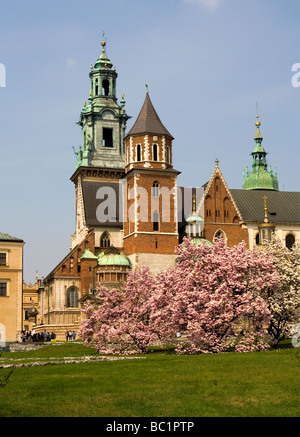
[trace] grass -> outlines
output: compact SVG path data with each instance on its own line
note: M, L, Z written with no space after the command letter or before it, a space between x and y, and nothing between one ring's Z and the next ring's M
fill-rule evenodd
M241 354L233 353L210 355L186 356L177 356L171 353L151 353L139 359L32 367L16 368L9 378L7 384L0 388L0 417L7 417L299 417L299 352L293 348L274 351ZM68 344L50 345L37 351L17 353L2 353L1 362L13 357L16 364L20 358L29 360L96 355L95 351L80 344ZM8 374L9 369L0 369L0 381Z

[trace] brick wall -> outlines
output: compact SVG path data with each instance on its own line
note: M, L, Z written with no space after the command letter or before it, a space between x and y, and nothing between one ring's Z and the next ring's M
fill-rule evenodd
M136 252L143 253L174 253L174 245L178 244L176 212L176 190L175 192L177 174L167 172L146 171L134 170L128 176L128 191L135 187L137 188L137 197L128 200L127 207L130 212L127 216L127 220L124 224L124 249L126 253L131 254ZM153 183L157 181L159 184L159 198L153 198ZM159 211L159 216L158 231L154 227L153 217L154 211ZM141 186L146 191L138 191ZM165 234L174 234L172 235L163 235Z
M213 175L205 195L204 206L204 234L206 239L213 242L214 236L218 231L222 231L226 240L228 246L232 246L236 245L242 241L245 241L248 248L248 232L246 227L242 224L239 213L233 201L229 191L218 168L216 168Z

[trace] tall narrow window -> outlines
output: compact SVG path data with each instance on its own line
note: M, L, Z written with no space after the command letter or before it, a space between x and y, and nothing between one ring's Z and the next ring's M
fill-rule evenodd
M0 253L0 265L5 266L6 264L6 253Z
M70 308L77 308L78 306L78 292L76 288L74 287L72 287L67 290L67 307Z
M159 231L159 213L158 211L154 211L153 216L153 231Z
M167 146L166 151L166 161L169 165L170 163L170 150L169 146Z
M0 282L0 296L7 296L7 283L5 282Z
M157 161L158 159L158 155L157 144L153 144L153 161Z
M260 243L260 237L259 233L257 233L255 238L256 242L256 245L259 245Z
M109 94L109 81L106 79L105 78L102 82L102 91L104 96L108 96Z
M159 183L160 182L156 181L153 183L152 192L152 197L154 198L158 198L159 196Z
M139 143L136 147L136 161L139 161L137 162L141 161L141 146Z
M109 248L110 246L110 239L109 234L106 230L101 236L100 241L100 247L103 248Z
M97 96L99 92L98 78L96 78L95 83L95 95Z
M103 147L113 147L113 129L109 128L103 128Z

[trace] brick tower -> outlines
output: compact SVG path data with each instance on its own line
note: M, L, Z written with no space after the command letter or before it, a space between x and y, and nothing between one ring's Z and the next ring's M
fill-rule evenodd
M126 159L124 193L124 249L133 266L147 265L154 274L174 263L175 257L174 250L178 243L177 202L177 176L179 172L172 167L172 136L162 123L152 103L147 89L145 101L134 125L125 137L125 153Z

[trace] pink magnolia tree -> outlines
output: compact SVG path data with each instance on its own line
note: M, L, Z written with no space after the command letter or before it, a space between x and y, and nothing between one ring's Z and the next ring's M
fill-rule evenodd
M267 304L261 296L262 292L275 287L277 283L277 276L271 256L255 251L251 252L247 250L244 243L232 248L228 247L222 239L217 240L213 246L208 246L204 244L196 245L186 238L183 243L177 250L177 266L157 276L156 294L152 300L151 325L156 332L160 332L162 338L174 338L176 331L186 338L186 344L177 349L178 353L221 352L233 346L238 351L260 350L268 347L265 328L270 319L270 312ZM238 329L244 331L240 338L232 333Z
M97 310L90 305L85 309L86 317L79 334L87 344L93 343L100 353L121 353L126 354L140 352L145 353L154 340L158 339L163 343L174 342L176 333L181 332L180 346L176 347L178 353L213 353L225 351L232 346L238 351L261 350L268 347L265 328L269 324L271 315L263 295L276 288L278 279L271 255L257 251L249 252L243 243L230 249L221 238L212 247L204 244L196 245L186 238L176 251L178 256L176 266L160 273L154 278L147 268L141 268L130 273L123 289L113 289L107 290L103 287L99 288L98 296L100 304ZM232 331L244 331L242 336L236 336Z
M155 287L155 280L151 275L148 268L141 268L129 273L124 288L118 289L107 289L104 287L100 287L97 293L99 304L97 311L92 304L88 304L85 310L86 319L83 322L79 334L83 339L86 344L92 344L99 352L104 354L109 353L127 354L134 353L146 353L148 345L158 337L151 328L150 320L151 312L149 297L153 294Z

